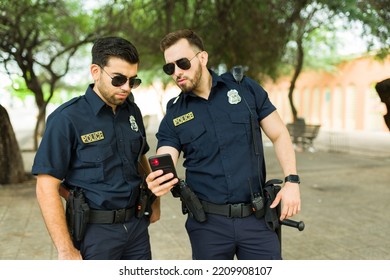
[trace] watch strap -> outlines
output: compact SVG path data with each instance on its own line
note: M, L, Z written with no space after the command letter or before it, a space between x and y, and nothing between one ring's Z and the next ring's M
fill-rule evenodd
M285 182L290 182L300 184L300 180L299 176L294 174L291 174L285 177Z

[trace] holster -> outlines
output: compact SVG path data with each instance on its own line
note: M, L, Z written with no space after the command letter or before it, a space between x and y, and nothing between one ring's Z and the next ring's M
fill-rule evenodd
M82 190L70 190L68 198L66 202L66 219L69 231L73 241L76 242L83 240L89 220L89 213L90 209L88 205L85 201L85 198Z
M265 213L264 217L268 228L271 230L276 231L280 226L279 215L280 217L280 208L279 204L278 206L274 208L270 208L271 203L272 204L281 188L279 184L283 183L284 182L278 179L273 179L268 181L267 181L263 189L264 193L265 203Z
M179 196L182 202L182 209L183 215L187 213L197 221L200 222L205 222L207 219L205 212L201 203L196 195L185 182L184 180L179 180L179 182L175 187L171 189L171 191L174 197L178 197Z

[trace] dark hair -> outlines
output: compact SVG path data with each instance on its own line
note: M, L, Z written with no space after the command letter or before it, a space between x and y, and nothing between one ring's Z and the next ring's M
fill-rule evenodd
M386 94L390 94L390 78L389 78L387 79L386 79L377 83L375 86L376 91L379 93L384 95L386 92Z
M124 60L132 64L139 64L139 57L138 52L135 46L130 42L125 39L118 37L103 37L105 38L100 38L95 41L92 50L92 64L96 64L102 67L106 66L108 60L112 57L116 57Z
M175 44L175 43L181 39L186 39L189 43L190 45L195 47L199 49L200 51L204 51L204 49L203 40L193 31L189 29L181 29L183 30L179 30L166 34L163 38L160 43L160 49L163 51Z

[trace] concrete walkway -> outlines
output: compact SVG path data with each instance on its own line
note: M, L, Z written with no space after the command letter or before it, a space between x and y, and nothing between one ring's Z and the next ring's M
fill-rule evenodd
M305 221L306 229L300 232L293 228L283 227L282 233L283 239L282 245L283 257L288 260L390 260L390 223L389 219L390 203L390 135L349 134L337 135L338 145L331 141L333 135L323 132L315 142L316 152L297 152L298 167L301 178L302 212L293 219ZM45 260L56 259L57 255L43 222L35 196L35 179L13 187L0 185L0 260ZM180 212L179 201L168 194L162 198L162 216L160 221L150 226L150 230L153 258L157 260L191 260L191 252L187 235L184 228L185 217ZM268 179L284 177L269 142L265 140L265 150L268 175ZM23 152L26 170L30 171L34 153ZM153 153L155 145L154 131L155 127L150 127L149 143L152 148L149 154ZM178 168L179 176L184 177L182 168Z

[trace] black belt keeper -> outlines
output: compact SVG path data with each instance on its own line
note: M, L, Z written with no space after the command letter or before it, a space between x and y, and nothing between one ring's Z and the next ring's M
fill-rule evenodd
M89 223L111 224L115 224L128 222L131 218L135 216L135 207L131 207L133 208L114 210L90 210Z
M252 206L248 203L228 204L221 205L208 202L204 201L201 201L202 204L205 212L211 214L223 215L229 218L242 218L247 217L253 214Z

